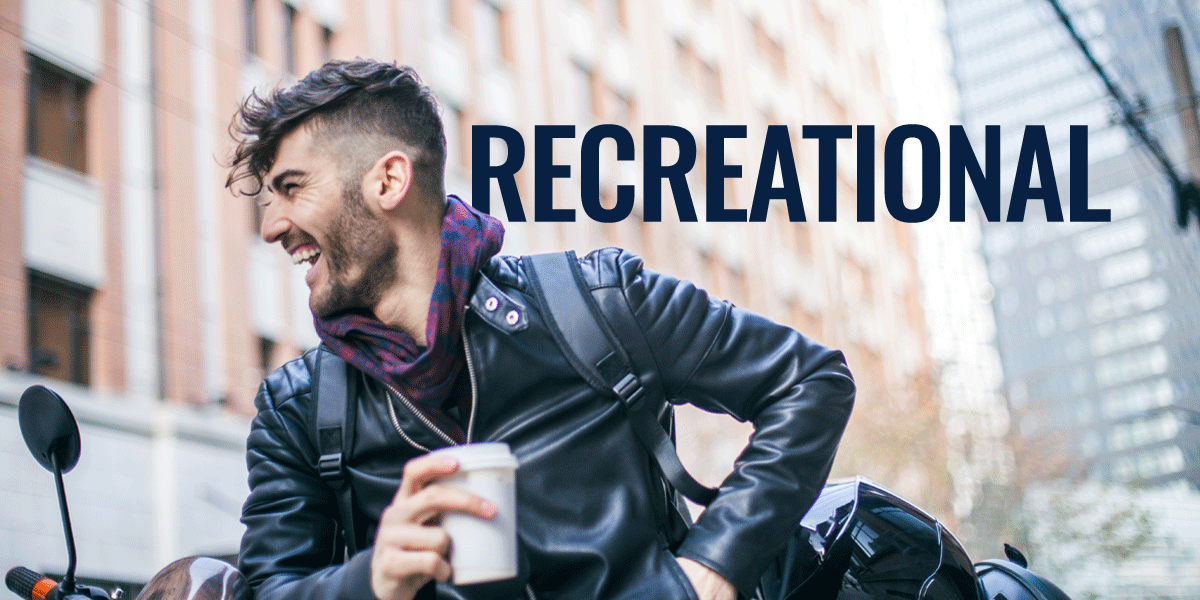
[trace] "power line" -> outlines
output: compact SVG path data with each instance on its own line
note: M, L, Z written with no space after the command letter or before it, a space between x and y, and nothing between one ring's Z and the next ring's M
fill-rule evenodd
M1048 0L1069 33L1104 84L1109 94L1117 102L1122 114L1121 122L1137 137L1160 164L1163 171L1171 181L1177 204L1177 223L1180 228L1187 228L1189 214L1194 211L1200 216L1200 190L1195 183L1182 179L1160 144L1147 129L1134 106L1095 58L1087 42L1076 30L1069 16L1057 0Z

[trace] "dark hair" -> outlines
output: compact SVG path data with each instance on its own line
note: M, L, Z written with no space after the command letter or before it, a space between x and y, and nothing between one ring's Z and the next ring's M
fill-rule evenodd
M432 91L422 84L416 72L410 67L366 59L331 61L288 88L275 90L262 97L252 91L237 111L230 126L230 132L238 145L232 157L226 187L245 179L253 182L253 188L238 190L251 197L261 192L264 178L275 160L281 140L302 125L312 123L316 128L314 134L330 140L347 136L368 136L407 146L413 151L415 178L425 180L427 190L442 190L445 158L445 139L436 99ZM336 159L344 177L362 174L379 156L361 157L351 165L355 157L339 154ZM363 144L358 146L370 150L375 144Z

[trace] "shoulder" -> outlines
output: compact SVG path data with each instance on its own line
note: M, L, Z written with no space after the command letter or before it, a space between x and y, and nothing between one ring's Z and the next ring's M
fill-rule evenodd
M605 287L624 287L639 278L643 273L643 261L640 256L620 248L610 247L592 251L578 259L585 280L589 286L594 289ZM524 264L520 256L494 256L482 269L483 274L498 285L527 292L529 283Z
M289 361L266 376L261 385L255 401L257 411L278 410L289 404L299 404L311 396L314 377L320 352L326 351L319 346L307 351L301 356Z

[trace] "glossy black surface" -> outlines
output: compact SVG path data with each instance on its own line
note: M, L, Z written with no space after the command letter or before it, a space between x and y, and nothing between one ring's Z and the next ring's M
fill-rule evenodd
M941 558L940 536L937 523L898 498L872 486L861 484L858 508L848 533L850 542L849 565L839 598L919 598L926 581L937 571Z
M859 600L876 599L917 600L981 600L983 596L969 559L956 539L934 519L898 496L862 478L852 481L828 485L803 520L789 551L779 558L763 579L766 598Z
M200 556L195 556L177 560L158 572L138 596L136 600L251 600L250 590L241 574L231 565L216 559Z
M21 396L18 407L18 418L23 437L30 451L38 462L49 471L54 472L56 462L62 473L68 473L77 463L80 455L80 438L78 428L73 415L61 397L53 391L41 385L35 385L28 388Z
M1070 600L1069 596L1052 582L1026 569L1024 565L1008 560L988 560L978 564L975 568L982 589L986 590L984 597L990 599L1003 597L1008 600Z

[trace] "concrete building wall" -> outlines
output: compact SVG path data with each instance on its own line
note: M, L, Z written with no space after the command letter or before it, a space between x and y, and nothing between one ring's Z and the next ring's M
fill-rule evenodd
M0 562L6 569L18 565L62 576L67 562L53 475L40 467L29 454L18 428L16 404L25 386L35 383L49 384L66 398L80 426L81 456L76 468L63 476L77 548L79 576L142 583L173 559L195 554L216 555L235 554L242 531L238 518L246 491L244 457L245 422L239 418L213 413L198 413L177 405L130 401L39 378L11 376L0 382L0 464L0 503L6 508L0 531Z

